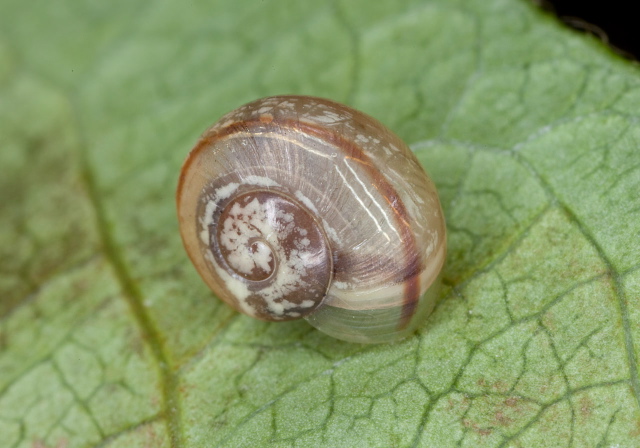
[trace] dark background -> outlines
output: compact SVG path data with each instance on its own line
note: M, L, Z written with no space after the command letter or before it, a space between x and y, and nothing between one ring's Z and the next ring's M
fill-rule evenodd
M538 4L545 9L554 13L569 26L595 35L606 41L626 58L640 60L640 14L634 11L640 8L640 2L633 0L610 0L604 1L584 0L580 1L574 0L539 0Z

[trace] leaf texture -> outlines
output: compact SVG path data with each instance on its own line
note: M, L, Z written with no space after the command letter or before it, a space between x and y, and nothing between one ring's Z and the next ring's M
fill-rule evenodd
M640 78L637 65L621 60L592 37L573 33L526 2L515 0L412 0L297 2L293 0L189 2L63 1L58 2L3 0L0 7L0 443L4 447L532 447L628 447L640 445L640 151ZM188 261L180 243L173 196L181 162L200 133L224 113L255 98L282 93L311 94L345 102L381 120L408 142L437 184L447 219L449 249L443 298L418 335L393 345L365 346L334 341L303 323L267 324L236 314L212 296Z

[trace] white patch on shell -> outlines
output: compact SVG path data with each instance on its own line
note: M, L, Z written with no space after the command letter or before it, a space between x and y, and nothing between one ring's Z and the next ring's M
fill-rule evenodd
M331 285L338 289L346 289L350 286L349 285L347 282L335 281Z
M263 215L259 200L255 199L244 206L236 203L232 206L228 217L222 224L222 230L220 234L219 243L229 251L227 260L233 269L244 274L250 274L254 269L259 268L268 273L270 271L269 263L273 260L269 249L251 252L250 238L261 238L261 231L268 235L277 232Z
M257 311L246 300L251 294L251 293L245 284L240 280L233 277L216 263L210 250L207 249L205 253L205 259L211 263L219 277L224 283L229 292L237 299L237 303L243 312L248 315L253 317L257 317Z
M287 101L283 101L279 104L279 108L293 110L295 107L295 103L293 102Z
M328 110L327 110L321 115L317 115L314 117L317 122L328 124L339 122L343 119L340 115L335 112Z
M200 239L202 243L202 244L207 245L209 244L209 231L208 231L205 226L199 233Z
M236 182L232 182L214 190L212 197L205 199L206 201L204 216L200 220L201 229L199 235L203 244L208 245L209 243L209 227L213 222L213 216L220 202L228 198L237 191L241 184ZM269 178L262 176L250 175L243 179L243 183L247 185L254 185L264 187L275 187L280 185L277 182Z
M343 243L342 242L338 234L334 228L329 225L327 221L324 219L322 220L323 226L323 227L327 235L330 238L335 242L341 245Z
M296 198L302 202L303 204L317 215L318 214L318 210L317 209L311 200L305 196L302 192L298 190L295 193Z
M215 202L225 199L231 196L238 188L240 184L233 182L226 185L215 190L214 195L214 206L211 212L215 211Z
M271 187L280 186L277 182L267 177L254 175L251 175L243 178L244 183L251 185L255 185L265 187Z
M220 235L220 244L230 252L227 260L235 271L242 273L249 273L254 269L259 268L268 272L272 255L278 260L274 277L269 285L251 294L261 296L273 316L284 316L287 310L301 305L281 299L296 291L304 291L307 284L301 279L307 275L306 268L308 259L314 254L303 249L311 242L305 237L293 238L295 249L286 250L278 244L294 232L300 235L300 229L295 225L293 214L277 211L278 221L270 220L264 207L256 198L245 204L235 203L229 212L229 216L222 225L223 229ZM268 253L251 252L249 240L257 238L267 243L273 251ZM229 275L221 276L229 288L237 288L229 279ZM249 306L245 300L248 296L244 295L242 309ZM302 303L311 302L311 307L314 302L310 300ZM234 278L234 282L242 282Z
M425 259L429 259L435 248L434 238L432 238L425 249L424 253L424 257Z
M217 205L220 201L225 199L232 195L238 188L240 184L233 182L216 189L212 198L208 199L205 206L204 216L200 220L201 227L200 236L201 241L205 245L209 245L209 226L213 224L213 215L217 208Z
M237 120L234 115L234 117L233 118L229 118L223 121L217 125L217 127L222 128L224 128L236 122Z

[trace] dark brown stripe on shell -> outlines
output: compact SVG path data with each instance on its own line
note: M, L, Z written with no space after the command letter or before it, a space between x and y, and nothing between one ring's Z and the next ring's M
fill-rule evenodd
M184 181L184 173L188 170L198 154L210 145L216 139L229 136L239 132L250 133L253 129L260 128L261 132L267 132L285 128L303 132L330 143L348 152L349 156L361 162L367 173L372 180L372 184L380 193L394 212L395 220L399 227L399 232L404 242L407 259L403 280L404 284L404 295L398 328L403 329L409 324L417 308L417 304L420 297L420 279L419 274L422 268L422 263L416 241L408 220L409 216L406 208L400 197L392 186L374 165L364 150L354 142L346 139L336 132L316 124L292 119L268 121L257 117L250 120L234 122L222 128L207 132L190 152L183 165L177 191L177 202L180 207L180 195ZM337 103L319 100L334 107L341 106ZM356 111L358 116L367 117L361 113Z

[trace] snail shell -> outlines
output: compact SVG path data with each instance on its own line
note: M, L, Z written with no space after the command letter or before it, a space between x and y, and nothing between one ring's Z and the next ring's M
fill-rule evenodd
M432 310L437 297L438 278L445 259L446 245L444 219L435 187L409 148L380 122L352 108L324 99L302 96L278 96L257 100L228 113L204 133L183 164L177 192L178 215L183 243L198 272L216 295L240 312L268 322L304 318L320 330L339 339L358 342L381 342L395 340L412 332Z

